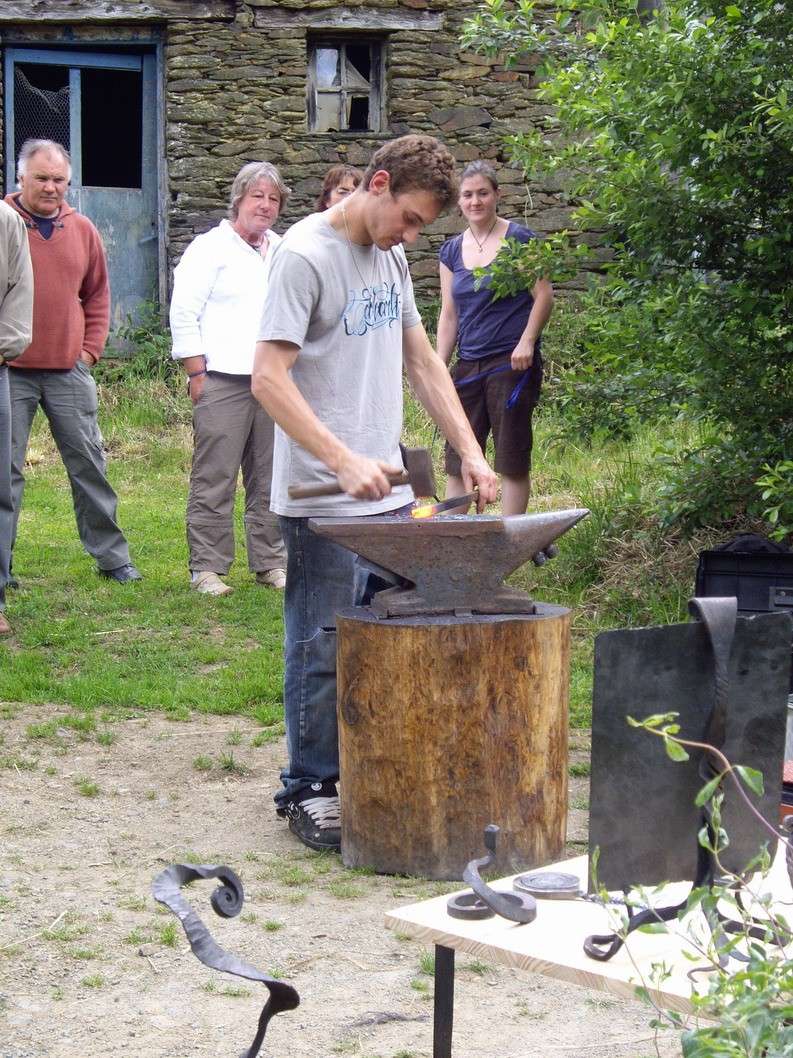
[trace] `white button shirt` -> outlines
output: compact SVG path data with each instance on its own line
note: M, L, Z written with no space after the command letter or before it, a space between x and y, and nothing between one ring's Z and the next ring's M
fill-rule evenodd
M251 375L255 349L273 252L280 238L274 231L266 231L269 248L264 257L236 233L227 219L206 233L198 236L188 246L174 272L174 285L170 308L170 325L173 343L172 356L177 359L204 355L208 369L229 374Z

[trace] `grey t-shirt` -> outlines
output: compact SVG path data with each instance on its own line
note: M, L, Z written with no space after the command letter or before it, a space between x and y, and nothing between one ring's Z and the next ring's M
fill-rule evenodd
M258 340L281 340L297 345L300 350L291 372L292 379L318 418L351 450L398 467L403 465L398 447L402 425L402 331L419 323L405 252L400 245L388 251L352 244L331 226L323 214L314 214L292 226L273 255L269 284ZM288 486L332 482L332 472L276 426L274 451L271 507L276 513L295 517L318 516L362 516L389 512L413 500L410 487L399 487L381 501L359 501L345 494L301 500L289 499Z

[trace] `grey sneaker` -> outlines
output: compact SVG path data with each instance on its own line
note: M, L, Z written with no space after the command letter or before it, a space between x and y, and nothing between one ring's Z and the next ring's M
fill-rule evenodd
M233 592L233 588L222 580L219 575L211 571L193 571L191 574L191 585L196 592L213 596L222 596L227 595Z
M258 584L272 587L278 590L284 590L286 583L286 571L281 568L274 568L269 570L257 572L255 579Z
M290 831L295 834L302 843L317 851L340 851L341 842L340 827L340 801L333 783L315 783L299 792L294 799L287 802L277 810L278 815L287 817Z

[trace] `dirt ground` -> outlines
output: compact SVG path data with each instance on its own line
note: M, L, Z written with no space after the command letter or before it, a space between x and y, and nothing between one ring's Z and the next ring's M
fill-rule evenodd
M219 920L208 907L212 883L198 883L185 893L221 945L266 972L289 980L301 994L300 1008L273 1020L261 1054L283 1058L323 1058L342 1054L367 1058L424 1058L432 1053L432 981L421 958L426 948L383 929L384 912L455 887L441 883L370 875L344 870L337 856L317 856L300 846L273 812L270 798L284 753L282 739L254 746L255 727L241 719L199 716L184 724L153 716L114 722L101 742L65 728L55 738L31 740L28 727L59 715L53 707L13 707L0 724L0 1058L172 1058L236 1058L251 1042L266 992L259 986L206 969L192 955L176 918L156 906L149 892L152 879L165 865L182 860L229 864L246 885L246 906L238 919ZM672 1036L655 1049L649 1011L643 1005L459 956L457 962L454 1057L513 1058L645 1058L680 1054ZM587 779L571 780L570 841L585 839ZM572 759L587 759L586 740L574 738Z

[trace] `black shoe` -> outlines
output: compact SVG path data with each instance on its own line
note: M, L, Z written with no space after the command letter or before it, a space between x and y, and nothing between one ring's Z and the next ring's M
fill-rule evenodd
M277 809L278 815L287 817L290 831L295 834L302 843L315 850L339 852L341 844L340 823L340 806L339 799L334 783L314 783Z
M19 582L12 574L6 584L6 588L11 589L19 589Z
M99 575L113 580L120 583L142 580L142 576L135 566L129 563L115 568L107 570L98 568Z

